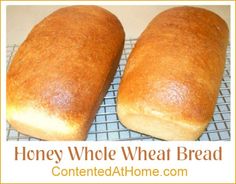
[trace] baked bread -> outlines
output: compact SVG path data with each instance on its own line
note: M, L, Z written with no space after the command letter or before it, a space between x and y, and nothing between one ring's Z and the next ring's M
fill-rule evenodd
M208 124L212 117L214 110L224 69L227 43L228 43L228 29L226 23L217 15L207 10L193 7L178 7L168 10L155 17L147 27L138 40L129 57L119 89L117 107L118 115L121 121L127 128L165 140L195 140L200 136Z
M84 140L87 136L88 131L98 109L99 105L108 89L110 83L116 71L123 48L124 44L124 31L122 25L116 17L105 9L94 6L73 6L60 9L51 14L35 26L18 50L11 64L7 73L7 121L17 130L28 135L47 140Z

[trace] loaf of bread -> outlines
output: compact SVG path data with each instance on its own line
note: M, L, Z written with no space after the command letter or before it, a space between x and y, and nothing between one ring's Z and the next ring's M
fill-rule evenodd
M124 44L124 31L120 22L113 14L102 8L94 6L72 6L57 10L35 26L18 50L11 64L7 73L7 121L17 130L25 134L46 140L84 140L87 136L88 131L94 118L100 104L108 88L117 68Z
M227 44L228 40L228 29L226 23L217 15L212 12L203 9L191 7L178 7L168 10L155 17L147 27L138 40L129 57L119 89L117 107L118 115L121 121L127 128L165 140L195 140L202 134L212 117L214 110L224 69Z

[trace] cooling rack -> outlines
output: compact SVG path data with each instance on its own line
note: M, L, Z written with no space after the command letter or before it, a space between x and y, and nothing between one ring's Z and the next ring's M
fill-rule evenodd
M160 140L140 133L129 130L123 126L120 122L116 113L116 98L119 85L125 66L128 56L134 46L136 39L129 39L125 41L125 45L118 69L117 70L113 82L112 82L108 91L97 113L94 121L90 129L88 134L87 141L109 141L107 140L116 141L128 141L132 140L153 141L160 141ZM198 140L201 141L216 141L223 140L230 141L230 48L228 45L227 52L226 63L224 72L224 76L222 80L221 86L215 110L214 115L209 125L205 131L202 135ZM41 141L38 139L22 134L14 129L7 123L7 140L24 141ZM18 45L8 45L7 48L7 63L10 63L11 60L18 48Z

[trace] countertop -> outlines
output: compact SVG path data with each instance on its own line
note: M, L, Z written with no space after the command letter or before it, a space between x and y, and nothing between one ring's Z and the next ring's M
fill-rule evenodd
M18 45L22 43L34 25L38 23L45 17L57 9L66 6L22 6L24 5L18 6L7 6L7 45L16 44ZM158 5L152 6L118 6L112 5L114 6L101 6L110 11L117 16L123 25L126 33L126 38L138 38L147 25L156 15L165 10L175 6L162 6ZM230 7L228 6L214 5L216 6L196 6L201 7L210 10L214 12L223 18L230 27Z

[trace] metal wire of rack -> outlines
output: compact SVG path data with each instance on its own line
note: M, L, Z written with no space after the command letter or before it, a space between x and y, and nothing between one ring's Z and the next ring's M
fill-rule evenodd
M90 129L88 134L87 141L119 141L117 140L126 141L134 140L151 141L149 140L156 141L161 140L136 132L132 131L124 127L120 122L117 115L116 110L116 98L119 85L125 66L128 57L137 39L129 39L125 41L125 45L118 69L117 70L113 82L112 82L108 91L97 113L94 121ZM230 48L228 45L225 69L217 102L215 109L214 115L209 125L205 131L202 135L198 140L201 141L216 141L223 140L230 141ZM22 134L14 129L7 122L7 140L24 141L41 141L39 139ZM7 66L11 61L14 55L18 48L18 45L8 45L7 48Z

